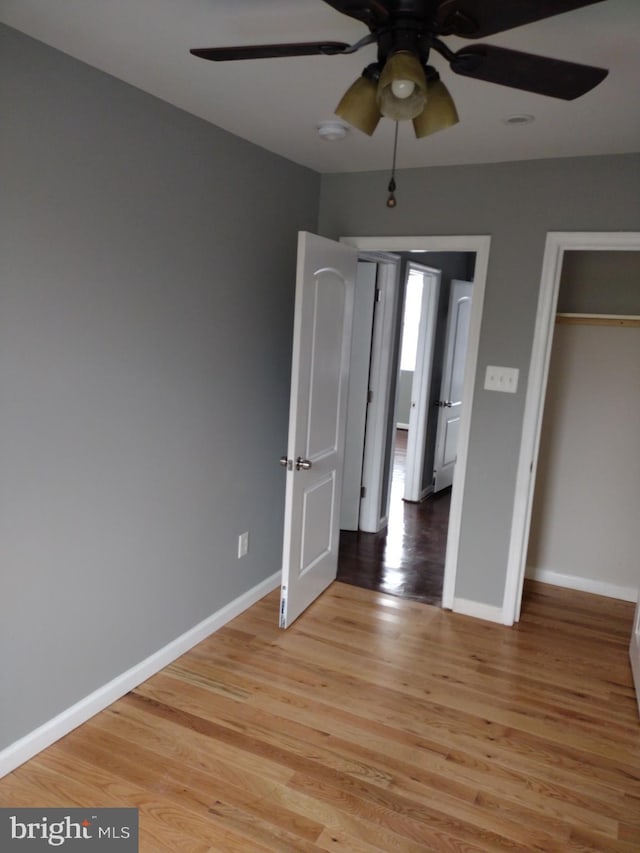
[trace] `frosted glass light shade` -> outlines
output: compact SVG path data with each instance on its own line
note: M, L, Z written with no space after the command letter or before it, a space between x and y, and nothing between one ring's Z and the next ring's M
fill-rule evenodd
M459 119L454 102L447 88L440 79L428 84L428 93L426 105L422 112L413 119L413 125L416 138L422 138L457 124Z
M388 58L381 73L377 92L378 104L381 114L395 121L410 120L419 115L424 109L427 98L427 86L425 73L417 56L409 51L397 51ZM406 89L408 84L413 83L414 87L407 97L397 97L393 91L393 81L402 81L402 88Z
M351 125L371 136L375 130L381 117L381 113L377 101L377 85L375 81L364 76L360 76L347 90L340 101L335 111L338 116Z

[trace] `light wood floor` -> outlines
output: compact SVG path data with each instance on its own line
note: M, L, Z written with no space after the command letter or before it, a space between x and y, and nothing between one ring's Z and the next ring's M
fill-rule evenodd
M427 606L336 582L286 633L277 630L277 596L270 595L172 665L0 782L0 806L132 806L140 808L141 851L305 852L310 851L438 851L640 851L640 730L627 657L633 605L542 585L529 585L522 622L512 630Z

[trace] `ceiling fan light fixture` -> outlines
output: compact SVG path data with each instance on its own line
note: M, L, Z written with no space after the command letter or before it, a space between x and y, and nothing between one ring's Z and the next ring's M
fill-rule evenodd
M382 115L395 121L410 120L416 117L424 110L427 99L427 86L425 74L418 56L410 51L402 50L394 53L388 58L381 73L377 91L378 106Z
M459 120L452 98L433 67L426 64L432 49L443 58L455 74L540 95L569 101L587 94L607 77L607 69L482 43L478 39L504 32L602 1L595 0L515 0L405 0L323 0L329 6L366 26L369 32L353 43L330 41L312 41L201 48L193 48L190 53L202 59L220 62L291 57L350 55L367 46L377 45L377 60L363 69L362 76L346 91L335 112L343 121L369 135L373 134L382 115L395 122L412 120L416 137L421 138L456 124ZM442 39L449 36L470 39L474 42L455 51ZM512 116L505 119L508 124L526 124L529 116ZM324 139L331 139L342 130L318 129Z
M458 114L452 98L445 84L436 76L433 82L429 81L428 86L428 98L427 105L419 115L413 119L413 127L416 138L423 138L436 132L452 126L459 122Z
M335 114L352 126L370 136L375 130L381 117L381 113L377 101L377 82L366 70L349 88L343 96L335 110Z

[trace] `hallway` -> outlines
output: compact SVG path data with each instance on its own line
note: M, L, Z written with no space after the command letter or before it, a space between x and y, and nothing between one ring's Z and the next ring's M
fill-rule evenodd
M439 606L441 601L451 489L446 490L419 503L407 503L402 500L404 485L407 431L398 429L396 443L388 527L377 534L347 531L341 531L337 579L353 585Z

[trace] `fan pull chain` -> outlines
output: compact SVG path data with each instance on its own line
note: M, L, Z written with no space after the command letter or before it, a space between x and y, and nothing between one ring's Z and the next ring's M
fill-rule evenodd
M397 201L395 197L396 184L395 180L396 160L397 153L398 131L399 122L395 121L395 129L392 171L391 176L388 186L388 190L389 194L387 198L386 205L389 208L395 208L397 204Z

